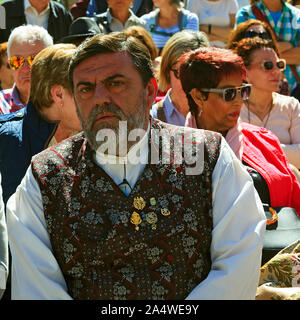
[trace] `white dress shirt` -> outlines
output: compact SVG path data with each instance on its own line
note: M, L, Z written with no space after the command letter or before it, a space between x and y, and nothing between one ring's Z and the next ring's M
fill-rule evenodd
M262 205L251 178L222 137L220 155L213 172L212 182L213 188L213 226L211 248L212 266L207 278L198 285L189 295L186 299L254 299L259 277L262 247L266 221ZM40 190L29 166L26 174L16 192L9 200L7 206L7 220L9 240L12 256L12 299L72 299L67 290L66 282L59 266L53 254L45 220ZM117 183L123 179L123 166L104 168L113 178ZM140 174L132 175L131 170L140 172L143 165L137 165L129 170L129 179L133 186Z
M42 12L38 13L38 11L30 4L29 0L24 0L24 12L27 24L36 25L40 26L46 29L47 31L48 25L48 19L50 11L50 7L49 2L46 7Z

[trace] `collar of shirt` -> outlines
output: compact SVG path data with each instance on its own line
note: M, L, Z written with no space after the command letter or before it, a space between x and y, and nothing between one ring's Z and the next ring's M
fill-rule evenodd
M36 9L30 4L29 0L24 0L24 12L27 24L37 25L47 29L48 25L48 19L50 11L50 7L49 2L46 8L40 13L38 13Z
M172 89L169 89L166 94L164 101L164 109L166 117L168 117L168 118L176 115L178 117L183 121L185 121L185 118L183 114L177 110L177 109L174 105L171 99L170 94Z
M111 155L107 155L99 152L94 153L94 159L97 165L101 167L112 179L118 186L122 182L125 177L129 183L132 189L133 188L140 175L143 171L145 167L148 162L148 155L149 151L148 142L150 130L150 122L149 120L148 128L146 133L138 143L131 147L128 153L125 157L119 157Z
M117 23L121 23L118 19L113 16L112 15L110 9L108 8L106 13L107 17L108 24ZM125 24L125 26L129 24L127 23L133 22L135 24L137 19L135 18L137 18L134 14L132 10L129 9L129 16Z
M50 7L49 2L47 5L45 9L40 13L38 13L36 9L33 7L29 1L30 0L24 0L24 11L27 12L29 11L27 10L31 10L32 13L37 16L41 16L49 13L50 9Z
M18 89L17 90L16 84L14 84L12 90L11 99L13 104L14 104L20 107L24 107L26 104L26 103L24 104L21 102Z

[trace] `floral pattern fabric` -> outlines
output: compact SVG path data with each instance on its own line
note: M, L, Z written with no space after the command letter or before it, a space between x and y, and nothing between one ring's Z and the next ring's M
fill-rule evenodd
M282 250L263 266L262 267L256 299L267 299L290 300L300 300L300 240L294 242Z
M185 163L179 165L172 162L168 164L148 164L130 194L126 197L109 176L92 161L94 155L82 133L35 156L32 163L32 171L39 184L41 190L46 222L54 254L65 277L69 292L74 299L183 299L202 281L207 277L211 265L210 250L212 226L212 172L219 155L221 139L218 134L193 130L194 135L201 135L205 147L203 171L201 175L185 175ZM142 218L137 231L131 221L132 211L137 211ZM160 129L169 129L168 125L153 120L152 128ZM135 198L144 198L146 204L138 209L134 208ZM158 217L155 228L146 218L149 213ZM162 214L162 208L171 211L169 215ZM171 144L170 156L173 157L174 146ZM152 136L148 144L152 144ZM149 201L154 197L156 201Z

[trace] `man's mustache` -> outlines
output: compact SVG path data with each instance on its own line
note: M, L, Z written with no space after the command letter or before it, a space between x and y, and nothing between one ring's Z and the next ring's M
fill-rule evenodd
M112 103L106 103L102 105L101 106L97 105L93 108L88 118L88 124L93 123L93 120L99 115L107 113L111 113L116 115L116 116L120 118L120 120L126 119L125 115L124 114L120 108L116 105Z

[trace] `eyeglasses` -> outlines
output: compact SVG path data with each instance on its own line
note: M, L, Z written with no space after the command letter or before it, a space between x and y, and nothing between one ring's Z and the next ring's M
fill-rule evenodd
M265 32L257 32L253 30L248 30L250 31L246 31L245 36L245 38L249 38L260 37L261 39L270 40L271 40L271 37L268 32L264 31Z
M174 74L174 75L178 80L179 78L179 71L176 69L171 69L171 70Z
M239 87L232 87L220 89L214 88L201 88L200 91L207 92L212 92L220 94L225 102L231 102L235 100L237 96L238 92L243 100L247 100L249 98L251 91L252 84L244 84L243 86Z
M21 56L14 56L9 59L8 58L8 63L11 69L16 70L22 68L25 62L26 59L28 63L31 66L33 62L35 55L31 55L26 58L25 58Z
M286 61L283 59L278 60L276 63L275 63L271 61L265 61L261 63L263 64L261 64L265 71L269 71L274 69L273 68L275 67L275 64L279 70L284 71L286 67Z

